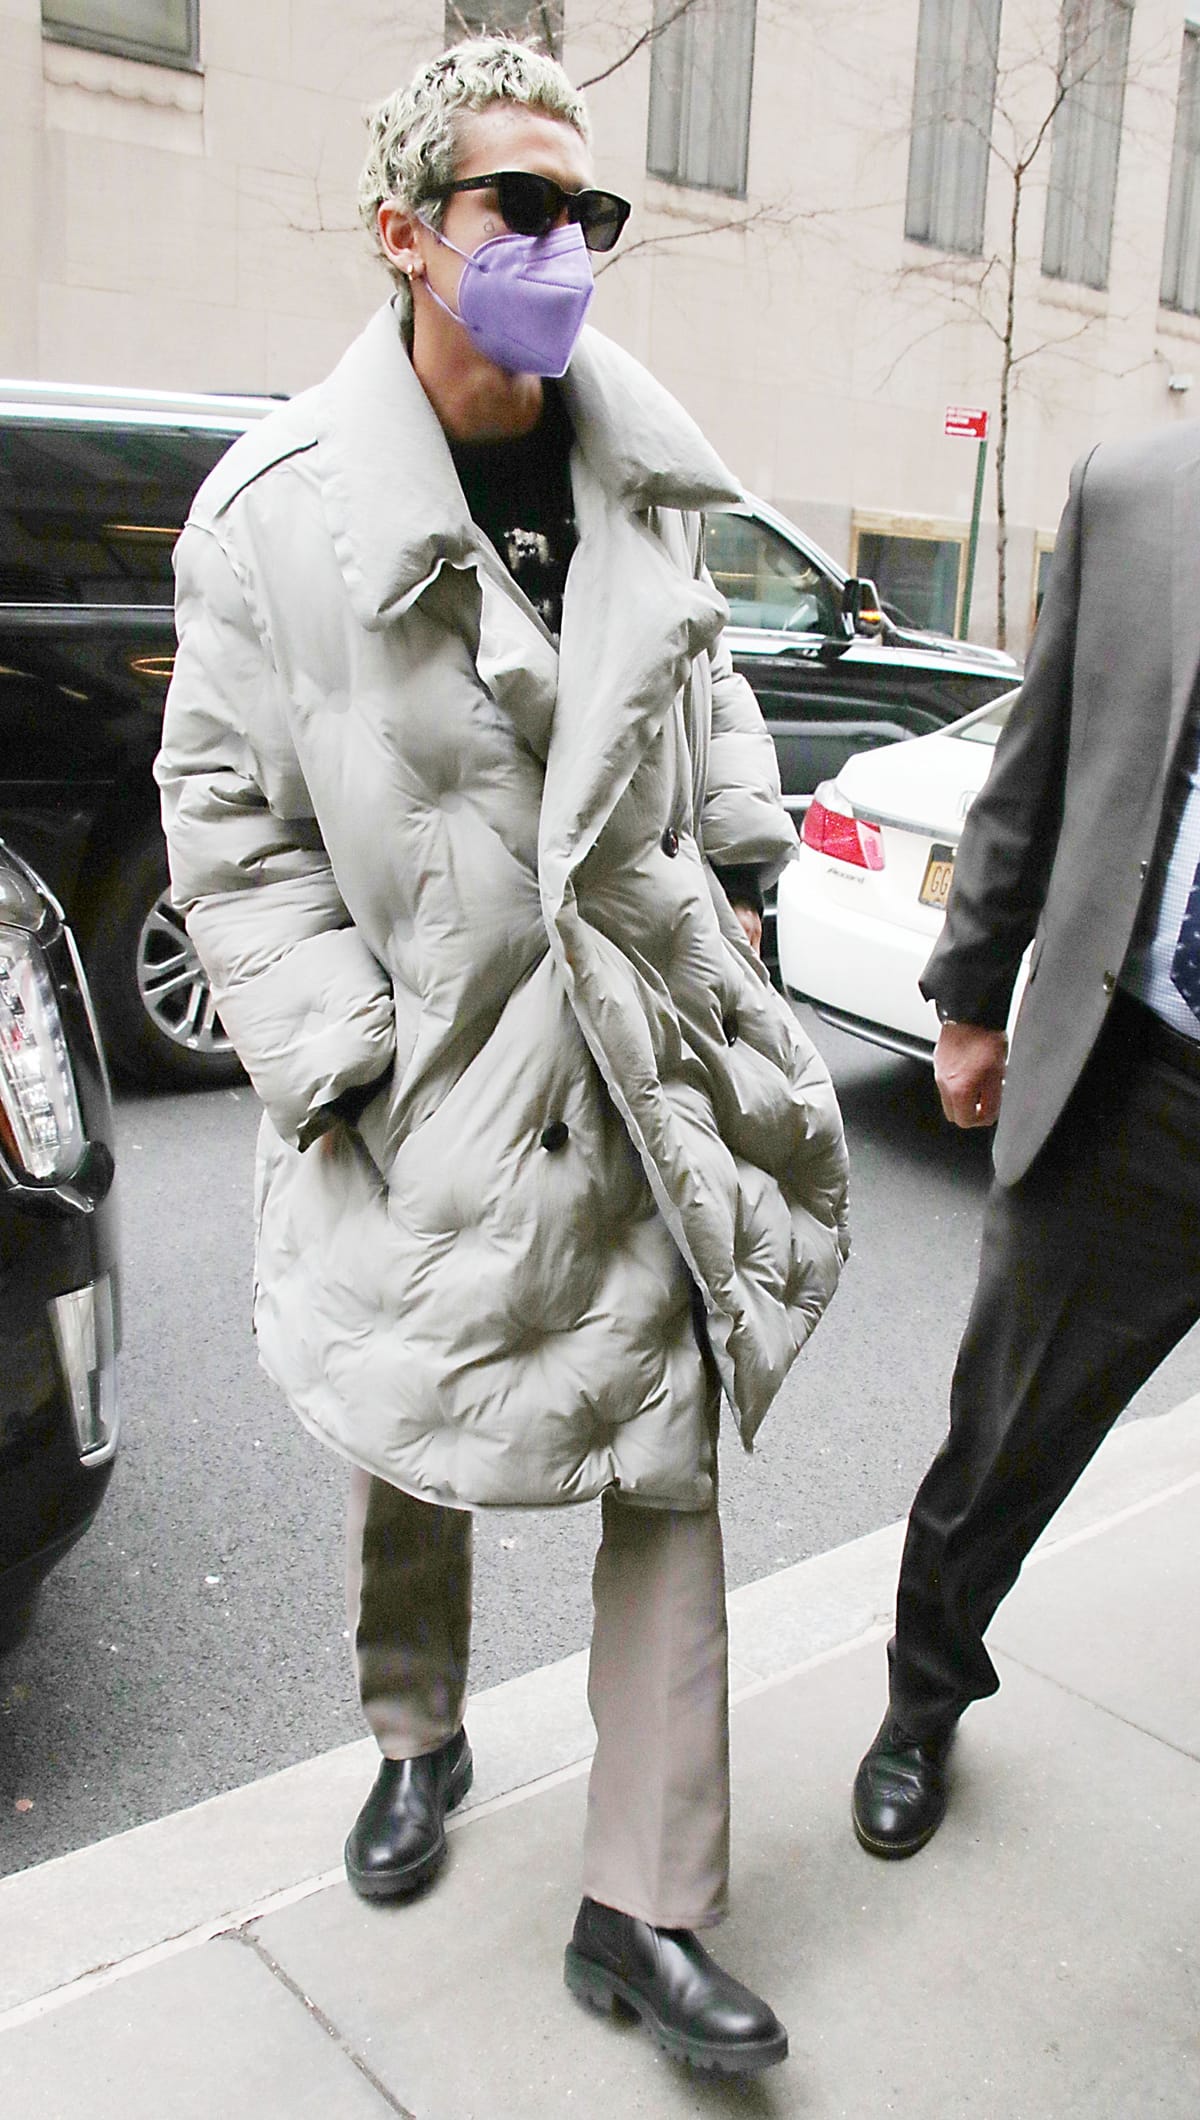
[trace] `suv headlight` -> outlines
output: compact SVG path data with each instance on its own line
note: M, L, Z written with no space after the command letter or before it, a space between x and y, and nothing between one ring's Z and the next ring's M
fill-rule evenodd
M41 948L24 930L0 926L0 1145L18 1173L39 1181L60 1181L70 1176L79 1164L86 1144L72 1067L53 986Z

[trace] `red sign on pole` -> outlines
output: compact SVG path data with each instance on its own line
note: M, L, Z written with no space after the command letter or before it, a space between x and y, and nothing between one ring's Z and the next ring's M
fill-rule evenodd
M945 413L944 432L948 437L985 440L987 436L989 415L986 409L957 406L948 406Z

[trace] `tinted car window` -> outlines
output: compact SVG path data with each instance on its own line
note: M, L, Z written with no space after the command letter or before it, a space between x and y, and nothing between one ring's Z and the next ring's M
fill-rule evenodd
M131 424L41 421L0 427L0 599L15 602L158 604L172 601L171 551L197 487L234 438L233 432L173 432Z
M151 772L175 647L171 609L105 607L99 625L93 613L0 605L0 831L32 861L70 911L86 950L99 926L111 925L111 908L98 893L120 850L133 850L151 825L157 831L157 795ZM110 995L97 987L102 1014Z
M172 551L197 487L266 401L239 400L137 405L54 402L50 387L14 404L0 385L0 832L40 870L66 910L83 953L109 1058L139 1079L179 1084L229 1082L239 1071L195 952L172 905L152 765L160 737L163 699L174 660Z
M980 715L963 725L955 727L947 733L960 740L982 744L994 748L1009 717L1016 696L1015 692L1009 692L996 702L988 713Z
M706 521L706 558L709 572L730 606L730 621L733 625L829 635L842 631L835 585L798 550L765 525L738 514L715 514Z
M174 662L174 637L169 613L114 612L103 630L73 623L70 614L0 611L0 790L31 780L72 781L103 760L113 777L128 743L139 737L139 750L148 755L156 748L165 694Z

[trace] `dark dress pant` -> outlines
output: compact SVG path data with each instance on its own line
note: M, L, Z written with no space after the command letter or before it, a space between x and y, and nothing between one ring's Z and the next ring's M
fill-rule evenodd
M982 1637L1028 1553L1130 1399L1200 1315L1200 1077L1151 1051L1145 1011L1119 997L1062 1119L1025 1178L1011 1187L994 1184L985 1210L979 1278L952 1384L949 1435L918 1491L910 1516L897 1593L896 1633L889 1647L891 1710L903 1728L918 1741L942 1733L971 1701L997 1691L999 1679Z

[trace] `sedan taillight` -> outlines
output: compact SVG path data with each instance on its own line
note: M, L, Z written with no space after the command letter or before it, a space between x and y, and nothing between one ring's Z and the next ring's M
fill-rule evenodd
M86 1144L70 1058L52 982L40 947L23 929L0 927L0 1146L18 1177L57 1182L71 1175L80 1163Z
M853 866L879 872L885 867L885 860L881 829L877 824L859 819L842 803L831 783L825 783L813 796L805 816L801 835L804 844L820 853Z

